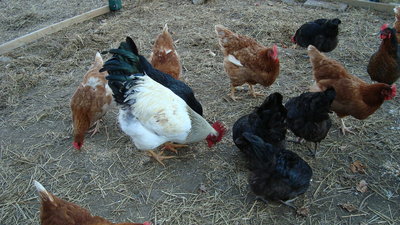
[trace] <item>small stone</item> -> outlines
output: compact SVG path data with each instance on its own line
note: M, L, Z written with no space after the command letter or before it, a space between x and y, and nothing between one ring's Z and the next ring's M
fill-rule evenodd
M8 57L1 56L0 58L0 62L10 62L12 59Z
M196 5L204 4L206 0L192 0L192 3Z

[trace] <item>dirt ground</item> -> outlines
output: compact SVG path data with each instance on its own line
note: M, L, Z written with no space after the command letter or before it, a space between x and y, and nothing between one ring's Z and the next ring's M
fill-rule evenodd
M229 90L229 79L223 71L222 56L214 31L214 24L222 24L236 32L250 36L267 46L277 43L280 51L281 72L275 83L269 88L255 87L267 96L276 91L282 93L285 101L306 91L312 83L311 67L304 48L283 48L291 45L290 38L302 23L322 17L341 18L339 46L327 55L342 62L350 72L370 82L366 69L369 57L378 48L380 41L377 34L382 23L394 23L394 16L352 7L343 12L304 7L300 4L288 4L277 1L210 0L207 4L196 6L185 0L142 1L137 6L135 1L125 1L123 10L87 21L36 41L0 57L2 91L0 95L0 189L0 224L38 224L39 202L32 180L37 180L56 195L90 209L92 213L114 221L150 221L157 224L400 224L400 160L400 124L399 97L384 103L377 112L363 122L349 117L346 121L357 134L343 136L338 130L340 122L332 113L333 125L327 138L323 141L315 158L309 157L306 145L288 143L288 149L296 152L310 164L314 174L309 190L293 202L297 207L309 212L304 217L291 208L275 203L266 204L255 200L247 185L247 172L244 159L233 144L231 132L215 147L208 149L204 141L179 152L178 158L167 161L164 168L133 147L131 140L118 128L116 107L105 116L101 133L86 139L83 151L79 152L72 148L72 131L69 100L94 58L96 52L116 47L128 34L136 41L143 55L149 56L153 41L166 22L172 32L184 67L184 81L194 89L196 96L203 106L205 116L209 121L222 120L230 129L236 120L262 102L263 98L248 97L246 85L237 95L245 98L237 102L227 101L225 97ZM103 5L106 1L56 1L15 1L0 1L2 22L0 36L3 43L39 28ZM349 165L358 159L367 167L364 174L351 172ZM368 189L363 194L356 189L361 180L366 180ZM295 138L289 131L288 138ZM33 5L28 10L26 4Z

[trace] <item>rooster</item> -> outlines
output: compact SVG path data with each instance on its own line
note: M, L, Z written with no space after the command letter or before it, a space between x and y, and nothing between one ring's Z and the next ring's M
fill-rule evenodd
M314 46L310 45L308 48L308 53L313 70L313 74L316 84L312 87L312 91L324 91L329 88L333 88L336 92L336 96L331 106L331 110L335 112L341 119L342 125L342 130L343 134L347 131L352 133L345 125L342 118L350 115L357 119L361 120L365 119L376 111L382 105L385 100L390 100L394 98L396 94L396 86L382 83L369 84L354 75L348 73L344 67L337 61L329 58L317 50Z
M280 93L273 93L265 99L261 106L257 107L252 113L243 116L237 120L234 124L232 129L233 133L233 138L234 142L239 149L240 147L236 140L241 137L244 132L247 132L258 136L268 143L280 148L284 148L286 145L286 116L287 112L286 108L282 105L282 101L283 97Z
M380 37L382 41L378 51L373 54L370 59L368 65L367 70L372 80L376 81L381 83L392 84L400 77L400 49L396 35L396 30L388 27L388 24L384 24L381 28Z
M304 93L299 96L290 99L285 105L286 109L288 110L286 122L288 127L297 137L305 139L307 141L311 141L315 143L314 153L310 150L312 155L314 156L316 152L319 141L320 143L325 138L332 124L329 114L331 105L336 96L336 92L332 87L322 92L308 92Z
M191 108L184 100L170 89L153 80L141 66L140 59L135 53L136 52L134 43L131 38L127 37L126 42L121 43L119 49L113 49L109 51L114 56L108 60L100 71L108 71L107 79L113 92L114 99L120 107L118 120L121 128L126 134L130 136L136 147L141 150L149 150L149 155L153 157L164 166L162 160L172 157L164 156L162 151L159 155L151 150L167 142L173 142L183 144L187 144L196 142L206 139L209 148L221 140L227 129L218 121L211 125L198 113Z
M100 120L109 109L112 102L112 92L107 83L105 77L108 73L104 72L99 72L103 65L103 60L100 53L96 53L95 60L88 72L84 76L83 81L76 90L71 100L70 105L72 113L74 133L74 138L73 145L75 149L80 150L83 145L85 134L91 126L96 126L93 130L92 137L99 129Z
M267 87L273 84L279 75L280 69L280 65L278 57L278 50L276 44L271 48L266 47L258 43L252 38L234 33L221 25L216 25L215 30L219 40L220 47L224 56L224 68L231 81L231 88L230 97L235 101L240 98L235 97L235 87L240 86L246 83L249 85L250 94L254 97L262 94L254 92L253 85L258 83Z
M292 42L301 46L302 47L308 47L309 45L313 45L320 51L325 52L329 52L335 49L338 43L338 35L339 31L338 27L341 22L341 20L337 18L333 19L318 19L314 21L303 24L296 32L292 38Z
M170 33L168 31L168 27L166 23L161 34L156 38L152 51L151 55L149 60L154 67L155 68L165 73L170 75L176 79L179 79L182 71L182 66L180 62L180 58L174 46L174 43Z
M75 204L61 199L55 196L49 192L38 182L34 180L34 184L39 194L41 201L40 217L41 225L151 225L151 222L137 223L113 223L101 217L97 216L92 216L88 210L81 207Z

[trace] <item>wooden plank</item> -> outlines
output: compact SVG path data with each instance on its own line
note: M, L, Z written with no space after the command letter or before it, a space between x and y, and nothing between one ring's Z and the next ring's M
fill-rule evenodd
M391 4L376 2L374 2L358 0L326 0L324 1L334 2L338 2L345 3L352 6L366 8L388 13L393 14L393 8L397 5Z
M0 45L0 55L1 55L21 46L25 45L45 36L56 32L62 29L77 23L85 21L90 19L110 12L109 6L104 6L90 11L57 23L51 25L18 38L8 42Z

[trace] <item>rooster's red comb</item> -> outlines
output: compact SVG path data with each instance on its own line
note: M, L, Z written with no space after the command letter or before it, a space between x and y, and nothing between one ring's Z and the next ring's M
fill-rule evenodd
M218 142L220 141L225 134L227 130L223 124L221 122L217 121L216 122L212 124L212 127L218 132L217 141Z

